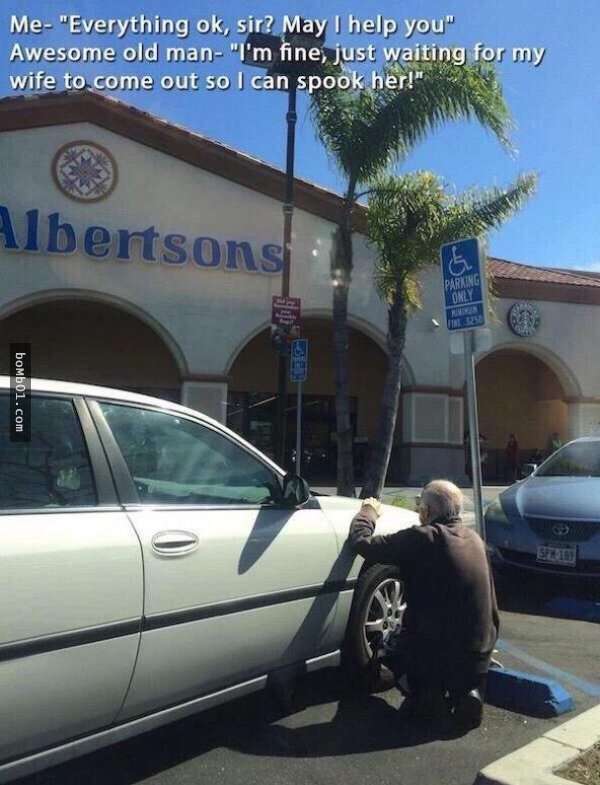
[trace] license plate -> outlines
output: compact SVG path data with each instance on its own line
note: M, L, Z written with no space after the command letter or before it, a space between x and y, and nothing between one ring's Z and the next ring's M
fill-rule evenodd
M543 563L560 565L574 567L576 566L576 546L537 546L537 561Z

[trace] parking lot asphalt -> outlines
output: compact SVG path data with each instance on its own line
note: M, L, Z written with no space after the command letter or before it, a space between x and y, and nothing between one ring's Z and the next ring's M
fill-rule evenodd
M298 689L294 711L283 712L269 693L257 694L20 781L20 785L186 785L201 783L222 783L226 785L306 785L397 783L404 785L470 785L482 767L525 744L561 722L600 702L600 670L598 664L599 625L589 622L550 618L543 613L545 601L557 592L586 595L589 590L542 582L516 581L501 596L501 641L510 648L497 656L505 666L557 678L575 699L575 712L546 721L488 706L482 727L459 738L444 737L400 718L396 710L402 701L395 689L369 696L354 692L339 670L329 670L307 676Z
M578 601L600 600L600 587L591 583L579 583L542 577L520 579L517 585L513 576L513 584L500 592L500 603L503 608L499 660L507 666L525 670L557 680L573 695L578 712L600 702L600 662L598 656L600 645L600 625L596 622L588 622L549 616L545 605L554 597L570 597Z

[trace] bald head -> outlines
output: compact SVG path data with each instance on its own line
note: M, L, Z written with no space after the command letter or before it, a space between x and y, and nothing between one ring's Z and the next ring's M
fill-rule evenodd
M454 518L460 516L463 510L463 495L460 489L452 483L446 480L433 480L425 486L421 495L420 508L420 512L421 522L426 524L438 518Z

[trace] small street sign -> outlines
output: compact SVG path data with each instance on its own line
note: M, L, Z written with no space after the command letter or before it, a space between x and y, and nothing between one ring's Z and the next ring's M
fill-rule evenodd
M301 307L301 299L299 298L276 296L272 296L272 324L281 327L290 329L300 327Z
M306 381L308 369L308 339L297 339L292 342L290 365L290 381L298 383Z
M486 326L487 318L487 283L485 255L478 238L468 238L443 245L440 249L444 304L447 328L452 332L470 330Z

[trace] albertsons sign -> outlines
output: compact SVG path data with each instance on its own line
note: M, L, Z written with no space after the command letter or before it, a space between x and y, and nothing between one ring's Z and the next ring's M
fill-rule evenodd
M110 229L103 225L95 224L79 228L62 217L58 211L43 215L38 208L29 209L22 215L15 216L6 205L0 205L0 248L15 252L43 253L50 255L70 255L81 252L96 262L130 262L137 259L144 263L179 267L191 265L201 269L216 269L273 275L280 274L283 267L282 246L272 243L257 245L245 240L217 238L202 234L189 236L178 232L158 232L154 224L147 227Z

